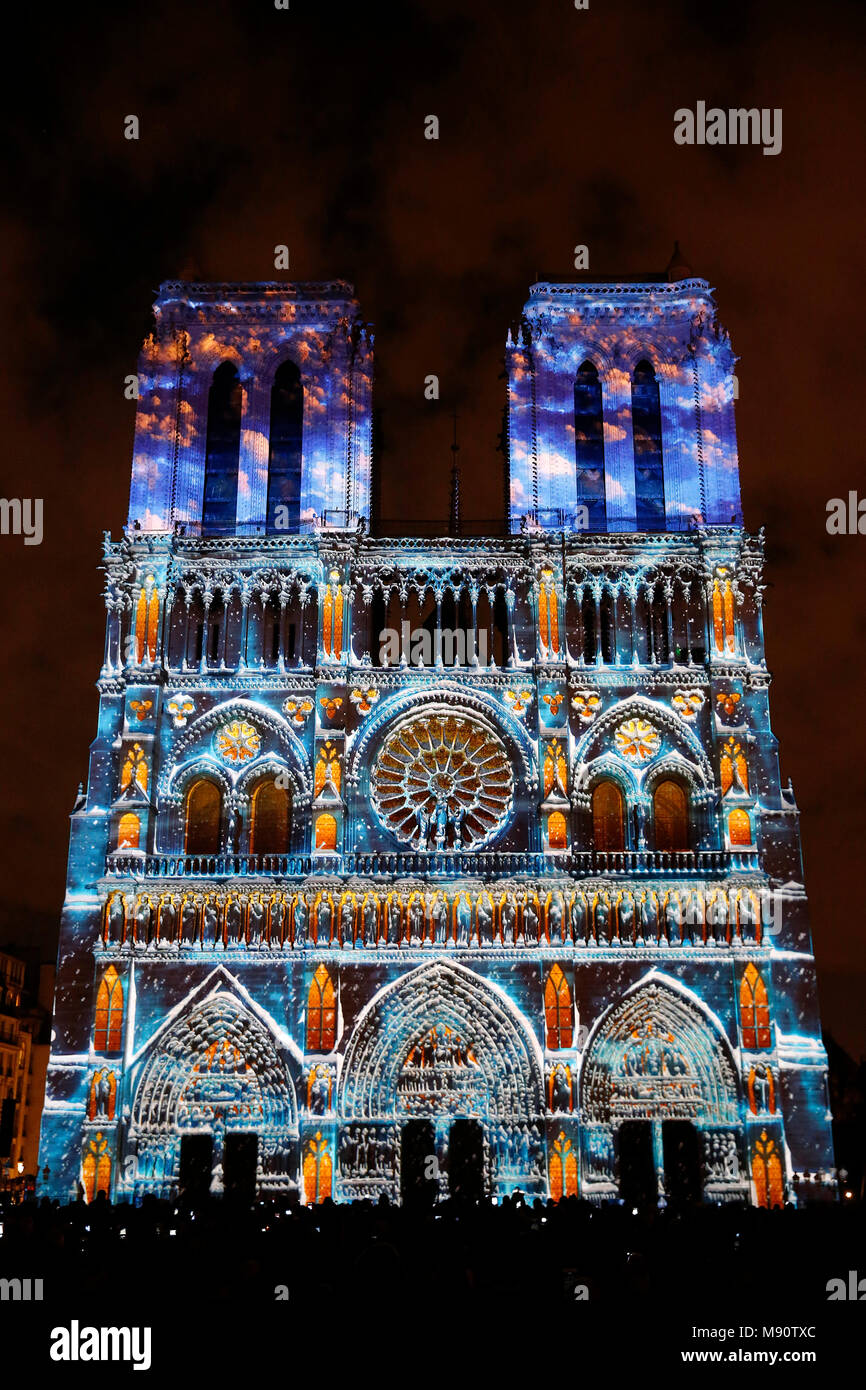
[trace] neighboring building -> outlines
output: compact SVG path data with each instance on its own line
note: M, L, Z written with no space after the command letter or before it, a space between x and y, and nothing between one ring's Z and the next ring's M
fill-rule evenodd
M106 645L88 783L74 810L42 1148L56 1192L169 1193L173 1188L301 1193L305 1201L453 1191L655 1200L660 1196L772 1204L834 1194L827 1084L793 791L781 786L762 638L762 540L741 527L731 353L708 285L683 268L672 279L535 285L508 346L510 534L498 537L370 538L372 338L347 285L162 285L142 359L129 523L120 541L105 540Z
M40 1124L50 1043L50 1015L55 971L51 965L40 965L37 952L25 948L17 953L0 951L0 1158L1 1188L8 1191L32 1190L37 1176Z

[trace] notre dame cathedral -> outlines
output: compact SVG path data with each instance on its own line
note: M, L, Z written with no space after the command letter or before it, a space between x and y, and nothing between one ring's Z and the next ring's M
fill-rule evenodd
M743 530L734 415L734 356L708 283L676 264L664 275L597 283L536 283L506 339L508 512L498 536L463 536L455 506L448 536L388 538L371 517L373 337L348 284L162 284L140 360L130 511L122 537L104 540L106 627L97 734L74 810L42 1144L54 1194L255 1193L318 1200L579 1195L591 1201L796 1204L835 1196L827 1085L794 794L780 779L762 631L763 537Z

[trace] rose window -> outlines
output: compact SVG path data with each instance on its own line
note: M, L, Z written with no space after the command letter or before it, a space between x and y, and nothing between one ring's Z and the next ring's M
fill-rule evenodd
M648 761L658 753L661 745L660 735L653 725L644 719L632 718L619 725L615 731L615 744L620 755L629 761L637 764Z
M243 720L235 719L221 728L216 735L216 742L219 753L228 762L237 764L254 758L260 749L261 741L257 730L249 723Z
M511 764L499 736L471 717L442 713L417 715L402 723L386 740L374 768L371 781L373 803L382 822L399 839L419 849L474 849L489 841L503 827L511 807L513 787Z

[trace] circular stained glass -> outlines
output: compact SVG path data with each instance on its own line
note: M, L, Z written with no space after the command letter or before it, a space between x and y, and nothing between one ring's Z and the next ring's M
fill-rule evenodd
M229 763L239 763L252 759L259 752L261 741L258 732L251 724L243 720L235 719L221 728L216 735L216 745L221 756Z
M619 725L615 731L615 742L618 751L627 761L638 764L648 761L658 753L661 745L661 740L658 732L652 724L642 718L632 718Z
M417 849L476 849L501 831L511 809L513 786L512 768L503 743L494 732L472 717L442 712L415 715L405 720L387 737L374 766L371 780L373 803L382 822L399 839Z

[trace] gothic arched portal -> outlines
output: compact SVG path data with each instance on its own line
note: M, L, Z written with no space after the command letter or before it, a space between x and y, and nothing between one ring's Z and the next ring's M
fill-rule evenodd
M343 1122L339 1146L341 1190L345 1196L399 1190L401 1141L422 1121L434 1136L438 1161L445 1170L438 1191L447 1192L448 1157L456 1123L475 1122L483 1141L484 1187L499 1194L514 1189L541 1193L544 1189L543 1081L538 1044L527 1022L498 988L457 963L438 960L411 971L379 992L360 1014L347 1049L339 1088L338 1109Z
M284 1191L296 1182L298 1125L295 1090L284 1060L271 1033L234 995L219 991L176 1021L156 1042L140 1074L131 1110L130 1149L135 1155L135 1186L166 1195L172 1186L191 1187L198 1172L198 1189L221 1190L231 1184L232 1155L244 1151L253 1164L252 1181L261 1190Z
M628 1201L655 1202L660 1195L698 1198L706 1188L718 1199L742 1197L746 1178L741 1168L739 1085L730 1047L721 1030L694 999L672 983L655 977L639 984L609 1010L590 1039L581 1072L580 1091L583 1152L583 1195L610 1196L617 1192Z

